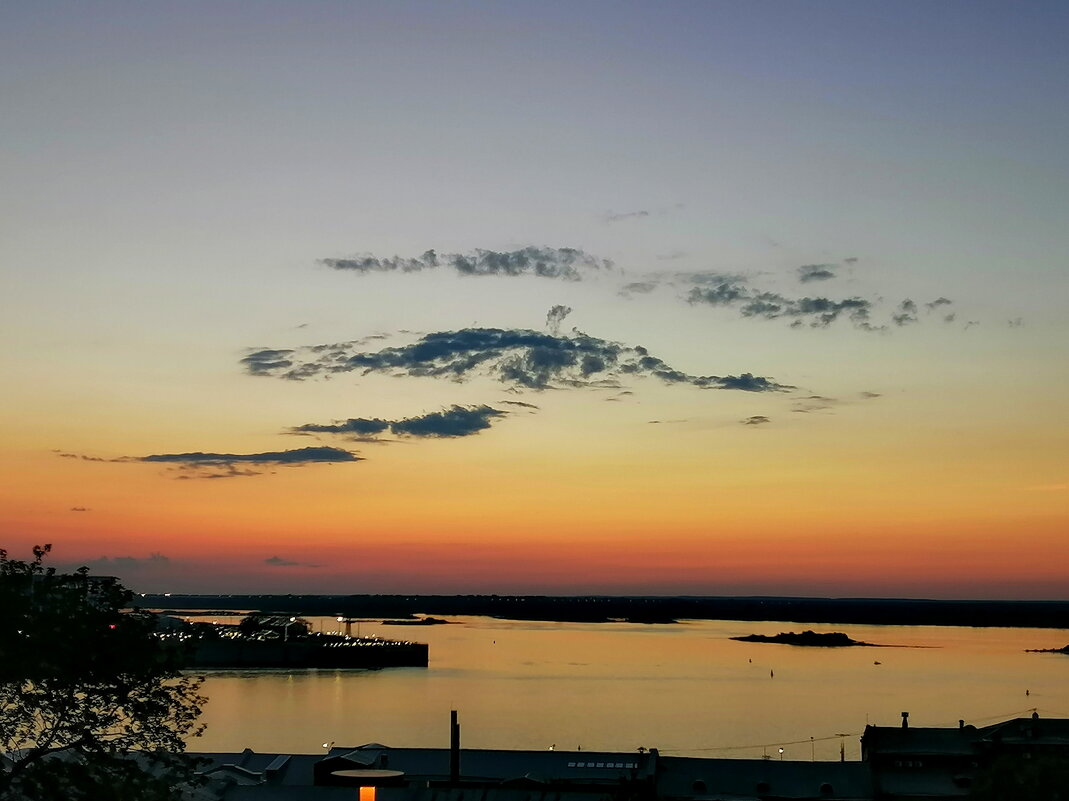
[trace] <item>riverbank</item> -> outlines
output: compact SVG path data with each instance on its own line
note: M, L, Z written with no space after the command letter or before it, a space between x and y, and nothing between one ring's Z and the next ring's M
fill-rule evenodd
M138 599L145 608L236 610L256 609L266 612L322 616L336 615L354 618L403 619L418 615L483 616L515 620L604 623L621 620L669 625L681 620L777 621L799 623L962 626L972 627L1069 628L1069 601L975 601L908 599L876 599L593 596L574 596L422 595L146 595Z

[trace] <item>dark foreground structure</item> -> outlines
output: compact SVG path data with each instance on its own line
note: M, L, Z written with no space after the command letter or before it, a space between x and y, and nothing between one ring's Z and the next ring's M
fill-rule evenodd
M199 798L223 801L507 801L791 801L937 801L966 798L1035 801L1069 797L1069 719L1018 718L987 727L911 728L904 714L902 727L867 727L862 740L861 762L819 762L671 757L659 755L657 749L636 753L548 751L462 750L454 714L449 749L393 748L375 743L354 747L332 747L323 755L260 754L252 752L198 754L206 760L200 771L207 780Z
M246 638L218 639L201 639L195 643L190 666L196 668L313 668L328 669L351 668L373 669L391 667L426 667L428 663L428 646L424 643L390 640L323 635L318 635L302 639L289 641L277 640L262 641Z

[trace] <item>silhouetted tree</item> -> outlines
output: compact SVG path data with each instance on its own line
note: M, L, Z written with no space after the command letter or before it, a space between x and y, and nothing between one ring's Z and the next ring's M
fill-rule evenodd
M51 546L35 546L31 562L9 559L6 551L0 550L0 754L8 754L0 773L0 799L153 801L176 799L192 777L191 763L177 756L185 748L184 737L201 733L197 721L204 698L198 694L200 679L181 675L182 657L179 647L156 635L153 615L124 609L133 595L114 578L89 576L85 567L72 575L59 574L42 564Z

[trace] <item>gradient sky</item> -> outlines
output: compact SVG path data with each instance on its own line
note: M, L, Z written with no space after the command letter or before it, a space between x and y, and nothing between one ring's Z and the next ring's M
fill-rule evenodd
M85 564L151 591L652 593L1069 598L1069 49L1069 6L1061 2L497 2L0 3L0 372L0 547L24 557L34 543L52 542L57 565Z

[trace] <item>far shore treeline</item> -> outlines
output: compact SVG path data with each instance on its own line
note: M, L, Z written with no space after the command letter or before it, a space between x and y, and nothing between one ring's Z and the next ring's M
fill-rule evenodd
M895 599L839 599L755 597L700 597L445 595L176 595L148 594L136 599L140 607L169 610L248 610L318 616L378 617L403 618L418 614L490 616L506 619L596 623L620 620L639 623L664 624L690 619L859 624L1069 628L1069 601L979 601Z

